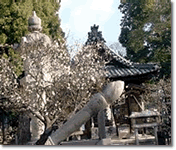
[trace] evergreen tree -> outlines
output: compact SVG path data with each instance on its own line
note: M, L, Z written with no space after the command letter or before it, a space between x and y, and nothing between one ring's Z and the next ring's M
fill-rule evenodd
M122 46L126 47L127 53L127 58L135 62L140 62L144 63L149 62L156 62L160 63L161 67L161 75L171 75L171 4L170 0L162 1L151 0L143 1L139 0L135 0L131 1L122 2L119 7L120 11L124 14L121 25L122 28L119 40Z
M10 44L19 43L22 36L23 36L28 33L28 18L32 15L32 11L36 11L37 15L41 18L42 22L43 32L55 40L63 41L64 34L60 26L60 21L56 13L58 10L60 6L60 2L50 1L45 1L39 0L41 1L31 0L16 0L15 2L13 1L0 1L0 44L6 44L4 43Z

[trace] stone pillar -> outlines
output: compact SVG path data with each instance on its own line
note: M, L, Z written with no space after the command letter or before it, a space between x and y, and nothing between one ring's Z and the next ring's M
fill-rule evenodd
M98 113L98 127L99 139L103 139L106 138L105 124L105 114L104 110L100 110Z
M109 104L111 104L120 97L124 89L124 82L122 81L116 81L110 83L103 89L102 93L98 93L94 95L83 109L82 109L71 118L60 128L53 133L46 142L45 145L56 145L60 143L61 141L65 139L71 134L75 131L79 129L81 125L87 122L92 116L97 114L100 110L104 110Z
M89 120L94 113L98 113L99 109L103 106L105 109L107 105L106 101L102 95L98 93L99 94L96 94L84 108L77 113L69 120L59 129L51 135L52 142L47 140L45 144L46 145L51 145L53 142L56 145L61 142L61 141L65 139L74 132L78 130L82 124L83 124ZM98 107L94 107L97 105L98 105Z

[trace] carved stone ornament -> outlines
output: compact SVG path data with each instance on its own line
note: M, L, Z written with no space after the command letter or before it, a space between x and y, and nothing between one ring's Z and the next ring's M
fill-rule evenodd
M33 31L41 31L42 30L41 23L41 19L38 17L37 16L35 10L34 12L33 10L32 15L28 20L28 30L32 32Z

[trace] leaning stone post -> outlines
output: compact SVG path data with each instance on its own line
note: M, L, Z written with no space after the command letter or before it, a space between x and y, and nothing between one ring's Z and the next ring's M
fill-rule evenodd
M124 89L124 82L122 81L114 81L116 82L112 82L105 86L105 87L102 92L103 93L98 93L94 95L93 96L90 100L86 106L77 113L60 128L53 133L51 135L46 142L45 145L56 145L58 144L65 139L71 134L80 128L82 124L86 122L95 114L104 109L110 104L119 98L122 93Z

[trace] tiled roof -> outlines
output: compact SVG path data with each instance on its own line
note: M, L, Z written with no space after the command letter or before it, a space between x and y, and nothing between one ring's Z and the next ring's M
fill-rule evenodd
M130 66L134 66L132 65L133 63L129 60L128 60L118 54L114 53L113 50L112 50L104 44L103 47L105 50L105 52L110 54L112 58L113 59L123 64L123 65Z
M143 67L143 65L141 64L137 65L139 66L133 67L135 66L131 67L123 68L119 68L119 66L113 65L109 65L105 66L106 73L106 77L111 78L125 77L129 76L144 75L142 74L152 73L157 71L159 67L157 65L153 64L148 65L148 67Z
M107 63L105 67L106 73L105 75L106 77L111 79L111 78L115 79L127 77L132 77L138 79L135 77L144 77L145 75L152 74L159 71L159 66L156 64L143 64L131 62L131 61L124 58L118 54L114 53L110 48L105 45L105 41L106 42L102 36L102 34L98 29L99 26L98 26L95 25L91 27L91 32L88 32L88 39L85 45L88 46L88 45L97 44L100 46L99 50L100 54Z
M159 66L156 64L152 63L144 64L138 63L134 63L124 58L118 54L115 53L109 48L104 44L103 48L107 49L106 50L105 52L109 51L109 53L112 57L111 58L111 62L113 59L113 63L109 64L108 64L105 66L106 74L105 76L109 78L115 78L132 76L134 77L140 75L148 74L156 72L159 70ZM119 66L118 64L118 63L122 64L123 64L124 67ZM115 62L119 62L117 63Z

